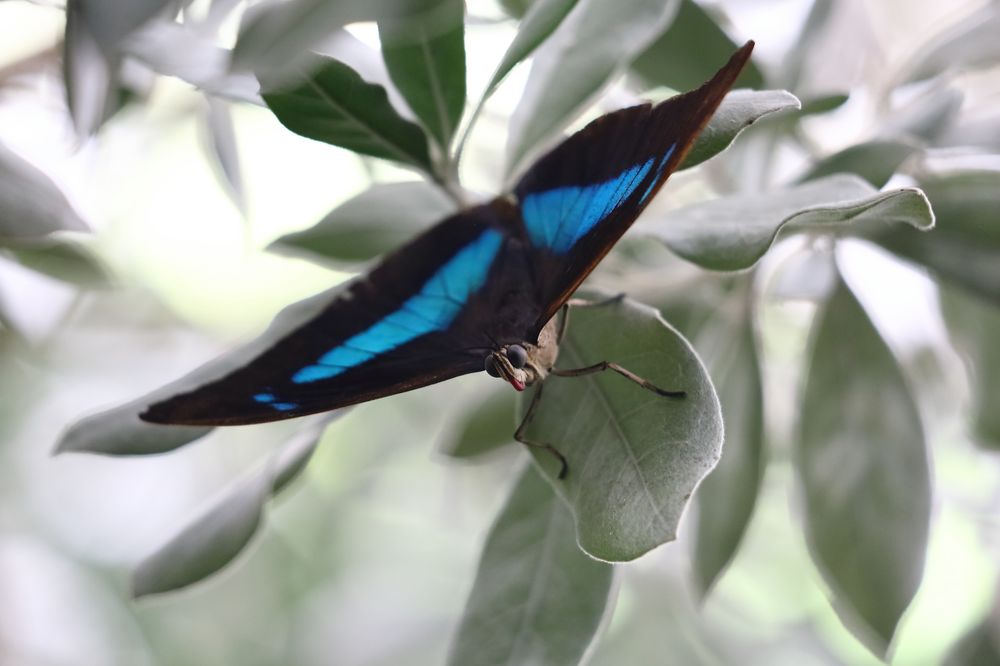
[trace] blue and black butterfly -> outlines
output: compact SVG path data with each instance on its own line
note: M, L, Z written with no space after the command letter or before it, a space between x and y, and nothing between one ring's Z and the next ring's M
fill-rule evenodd
M754 42L747 42L713 78L699 88L654 105L644 104L601 116L546 154L525 173L511 193L447 218L385 258L369 273L356 279L319 314L272 345L247 364L204 386L151 405L141 416L146 421L169 424L234 425L266 422L326 411L418 388L482 369L509 382L517 391L544 378L547 373L578 374L610 368L664 395L681 396L682 392L661 391L611 362L570 372L553 370L558 343L557 314L586 277L628 229L682 160L748 61Z

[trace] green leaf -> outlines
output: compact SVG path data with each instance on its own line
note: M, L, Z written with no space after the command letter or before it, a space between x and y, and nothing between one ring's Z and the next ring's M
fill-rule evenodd
M623 0L616 2L601 0L581 0L551 38L536 51L531 71L521 101L513 115L508 132L506 180L520 169L527 159L548 144L550 139L582 110L592 98L663 30L673 18L679 0Z
M137 597L177 590L202 580L220 570L244 550L260 526L264 507L269 498L282 490L303 471L318 443L329 418L323 418L300 430L258 470L229 490L204 513L161 548L138 565L132 576L133 597Z
M302 231L286 235L276 240L270 249L340 262L353 262L366 261L397 248L417 234L455 211L455 204L436 187L422 181L375 185L337 207L314 226Z
M573 510L579 544L590 556L607 561L629 561L676 537L677 525L695 487L717 462L722 444L722 419L718 400L708 374L689 344L651 308L625 299L571 309L566 335L560 347L558 367L564 369L580 368L605 361L615 362L665 390L685 391L685 398L662 397L611 371L573 378L552 376L544 381L544 395L525 434L530 441L551 444L564 455L569 465L567 478L557 481L558 463L547 450L531 449L535 459Z
M805 500L807 537L813 557L833 593L835 604L848 615L847 627L884 656L898 622L920 585L927 544L930 513L930 487L927 447L917 407L893 355L849 289L841 282L814 324L809 371L803 395L796 462Z
M32 270L78 286L90 288L101 288L110 286L112 282L111 274L98 258L81 239L74 238L69 234L57 233L41 239L12 244L0 251L5 256Z
M245 364L293 330L314 317L334 299L340 297L346 286L340 285L331 289L286 307L277 316L265 332L255 340L212 361L169 384L126 404L81 419L68 428L56 446L55 453L84 452L123 456L158 454L173 450L198 439L213 431L211 427L153 424L141 420L138 415L151 404L182 392L188 391L212 381Z
M882 188L895 173L902 163L914 153L918 148L915 144L901 141L871 141L851 146L819 161L797 180L801 183L815 180L839 173L852 173L863 178L876 188Z
M492 93L513 67L529 55L556 30L563 20L576 5L578 0L537 0L530 4L519 25L517 33L500 62L483 95L483 102Z
M996 213L1000 208L1000 171L984 171L949 172L921 179L920 185L933 205L938 224L934 234L925 238L919 234L905 233L906 230L888 230L874 239L885 248L905 258L922 264L943 278L980 295L995 304L1000 303L1000 227Z
M1000 450L1000 347L997 343L1000 338L1000 306L982 301L963 292L940 285L941 308L955 347L962 352L971 385L972 411L972 435L983 448Z
M1000 12L994 4L983 7L946 31L940 34L929 44L917 50L914 59L902 70L906 72L905 81L912 82L932 77L950 69L972 69L988 67L1000 61L1000 40L995 39L1000 32Z
M318 65L307 77L295 83L272 87L264 80L261 85L264 100L283 125L300 135L360 153L413 165L429 172L431 168L426 135L419 126L401 117L389 102L385 87L366 82L349 66L332 58L320 58Z
M71 205L56 184L43 172L0 143L0 246L5 246L13 242L21 242L40 239L56 231L85 231L89 228Z
M704 328L704 332L699 338L699 349L704 350L714 383L718 388L725 428L725 437L720 462L699 487L694 569L696 580L703 594L708 591L737 552L750 519L761 487L765 466L762 382L752 317L748 307L741 307L735 313L725 310Z
M644 221L638 230L661 240L678 255L704 268L723 271L742 270L755 264L771 245L783 226L794 223L797 228L826 227L867 222L905 223L924 230L934 227L934 215L924 194L919 189L909 188L878 192L866 182L854 176L842 174L775 191L757 194L726 197L672 211L657 219Z
M549 666L574 666L582 661L602 621L611 592L613 569L610 565L592 560L579 550L574 538L572 515L533 468L528 467L521 476L487 537L473 586L447 662L455 666L494 666L498 664L535 664Z
M677 14L669 28L632 62L631 67L649 84L664 86L680 91L697 88L715 73L719 63L724 62L739 46L730 39L710 13L693 0L681 0ZM759 88L764 85L763 75L751 60L735 83L736 87Z
M459 424L455 432L441 449L443 454L456 458L471 458L476 457L514 441L513 434L517 424L514 418L516 406L516 394L507 386L500 390L492 392L469 411Z
M460 0L437 0L432 3L424 1L417 11L400 12L384 16L378 25L383 58L393 82L415 114L442 148L446 151L462 116L466 95L466 76L464 34L464 2Z
M748 91L738 90L729 93L725 98L697 139L680 166L679 170L691 168L705 161L726 149L742 131L764 116L781 111L800 108L800 102L794 95L782 90Z

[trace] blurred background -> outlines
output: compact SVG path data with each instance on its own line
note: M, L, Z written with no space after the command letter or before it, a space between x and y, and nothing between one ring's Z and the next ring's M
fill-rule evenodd
M128 572L252 470L296 428L288 423L226 429L169 454L139 457L51 454L64 429L85 415L134 399L260 332L281 307L349 278L352 271L266 250L273 240L312 224L372 183L416 179L411 171L293 135L254 100L255 83L233 79L219 96L206 96L203 74L235 41L246 3L196 0L183 9L181 24L198 28L198 45L147 34L121 54L121 103L103 124L68 111L63 67L81 67L75 94L87 96L86 49L76 50L76 64L63 64L64 8L60 1L0 2L0 147L7 163L32 165L66 196L50 205L65 222L44 247L9 247L0 259L0 658L2 664L441 664L475 570L481 543L523 457L509 446L482 460L457 461L444 454L466 413L494 387L477 375L357 407L330 426L304 474L265 510L264 524L248 550L220 574L184 591L132 601ZM822 275L821 259L800 269L791 295L778 290L779 268L810 249L794 236L772 248L757 271L769 462L749 528L736 558L703 601L692 591L691 531L620 570L619 602L590 664L867 664L880 662L842 624L810 559L801 531L801 494L789 459L797 392L813 308L801 295L803 275ZM739 188L750 190L785 181L818 158L879 134L903 115L896 108L948 91L948 120L920 159L954 168L1000 170L1000 55L996 38L960 40L963 48L933 49L971 26L1000 26L995 2L831 0L819 12L809 0L725 0L699 3L737 44L752 37L765 88L788 88L803 101L849 95L829 112L800 121L795 145L775 144L766 158L742 157ZM892 664L939 664L993 612L1000 529L1000 464L969 435L969 378L938 309L938 285L923 272L860 240L839 248L845 274L904 366L922 408L932 461L932 525L923 583L896 636ZM499 191L506 128L528 79L530 62L518 66L489 101L466 149L461 180L483 194ZM517 28L518 3L467 2L466 41L470 100L478 99ZM724 176L713 163L674 178L658 199L667 209L706 198ZM669 91L642 81L638 65L616 79L583 118ZM365 23L349 26L350 51L359 62L378 53L377 29ZM920 67L934 70L921 82L902 85ZM912 184L901 174L891 184Z

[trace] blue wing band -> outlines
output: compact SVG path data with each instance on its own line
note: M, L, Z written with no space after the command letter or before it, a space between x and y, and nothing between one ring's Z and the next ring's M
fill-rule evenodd
M405 301L399 308L363 331L349 338L320 357L316 363L298 370L291 378L294 383L303 384L331 378L428 333L447 329L462 310L470 296L481 289L503 241L502 233L489 228L444 263L423 285L418 292ZM260 399L270 394L259 394L254 398L259 402L265 402L277 409L283 404Z
M639 202L644 203L649 194L659 181L674 149L672 145L662 156L649 158L624 170L616 177L603 182L583 186L571 185L529 194L521 201L522 214L530 240L535 246L548 248L557 254L567 254L576 243L601 221L609 216L632 195L656 165L656 175L649 183Z

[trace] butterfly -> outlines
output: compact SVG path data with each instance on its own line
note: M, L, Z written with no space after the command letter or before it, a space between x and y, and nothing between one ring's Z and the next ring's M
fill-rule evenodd
M510 193L448 217L386 257L367 274L353 280L323 310L239 368L207 384L148 406L140 418L155 423L217 426L262 423L331 410L407 391L484 369L520 391L552 374L576 375L610 369L666 397L683 397L683 391L663 391L612 362L574 370L554 369L564 318L557 317L577 288L636 219L680 163L748 61L754 44L748 41L704 86L654 105L646 103L601 116L548 152L527 170ZM546 448L561 460L563 477L568 466L561 454L549 445L526 441L522 434L540 395L538 390L515 437L526 444Z

